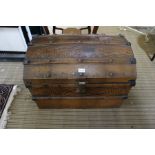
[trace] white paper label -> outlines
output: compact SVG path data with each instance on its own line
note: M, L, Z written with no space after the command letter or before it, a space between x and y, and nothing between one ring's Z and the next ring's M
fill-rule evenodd
M78 72L81 73L85 73L85 68L78 68Z

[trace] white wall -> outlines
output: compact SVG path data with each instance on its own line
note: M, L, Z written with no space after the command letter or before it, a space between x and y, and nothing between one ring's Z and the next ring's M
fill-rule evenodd
M0 51L23 51L23 52L27 51L27 45L21 29L21 27L15 28L0 27Z

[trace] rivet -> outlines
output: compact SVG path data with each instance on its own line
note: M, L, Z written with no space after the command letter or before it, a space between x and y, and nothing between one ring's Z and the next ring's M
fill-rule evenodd
M44 87L48 87L48 84L44 84Z
M112 63L113 61L113 59L110 59L109 62Z
M83 62L83 59L78 59L78 62Z
M23 62L26 64L30 63L30 60L27 59Z
M46 77L49 77L47 78L51 77L51 73L47 73Z
M113 73L111 72L110 71L109 76L113 76Z
M76 90L76 93L79 93L80 91L78 87Z
M131 46L131 43L129 42L126 43L128 44L126 45Z
M81 62L81 59L78 59L78 62Z

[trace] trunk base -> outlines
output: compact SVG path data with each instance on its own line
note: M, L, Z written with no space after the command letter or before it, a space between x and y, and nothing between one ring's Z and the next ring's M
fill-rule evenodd
M42 108L47 109L45 108L49 109L47 108L56 109L81 109L98 108L104 108L121 107L119 106L123 103L123 99L61 99L63 100L59 99L39 99L34 101L37 103L38 107L42 109Z

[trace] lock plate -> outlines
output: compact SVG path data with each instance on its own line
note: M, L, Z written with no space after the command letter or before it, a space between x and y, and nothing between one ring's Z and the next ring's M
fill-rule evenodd
M82 81L79 81L78 83L79 93L81 94L86 93L86 82Z
M78 68L78 73L80 76L84 76L85 72L85 68Z

